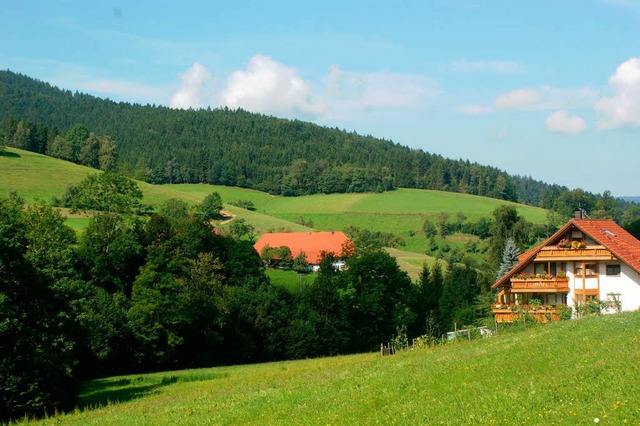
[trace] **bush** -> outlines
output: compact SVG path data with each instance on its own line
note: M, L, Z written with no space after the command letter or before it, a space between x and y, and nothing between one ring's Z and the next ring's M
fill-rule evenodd
M237 207L252 211L255 211L256 209L252 201L243 199L237 201L229 202L229 204Z

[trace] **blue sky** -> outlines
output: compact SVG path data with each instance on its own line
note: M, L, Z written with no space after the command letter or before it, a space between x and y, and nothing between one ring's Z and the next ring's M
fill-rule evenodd
M234 2L152 1L126 2L46 1L4 2L0 18L0 66L59 86L121 101L186 108L229 106L278 116L299 119L379 137L448 157L466 159L537 179L599 193L607 189L617 196L640 194L640 0L520 1L431 0L398 2L356 2L344 1L302 2L270 0Z

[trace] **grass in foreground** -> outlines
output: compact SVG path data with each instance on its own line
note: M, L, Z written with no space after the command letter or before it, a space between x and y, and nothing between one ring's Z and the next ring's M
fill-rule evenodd
M81 400L82 410L41 421L45 424L360 424L387 423L410 424L594 424L638 424L640 417L640 367L637 361L640 357L640 313L627 313L552 324L472 342L456 343L435 348L402 353L384 359L375 353L319 359L116 377L86 383Z

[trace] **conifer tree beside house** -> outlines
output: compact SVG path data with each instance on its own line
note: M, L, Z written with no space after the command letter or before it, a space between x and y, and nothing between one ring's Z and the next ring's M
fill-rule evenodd
M521 253L514 240L510 238L506 241L505 246L502 257L502 262L499 267L496 277L496 279L499 279L515 266L518 262L518 257Z

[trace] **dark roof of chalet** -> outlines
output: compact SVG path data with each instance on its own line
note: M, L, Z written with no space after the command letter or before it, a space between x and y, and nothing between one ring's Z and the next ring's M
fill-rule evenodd
M640 241L617 224L613 220L595 219L573 219L568 222L540 245L522 254L518 258L519 262L512 269L493 284L493 288L501 287L515 274L523 270L536 256L542 248L549 245L562 237L571 229L575 228L587 234L595 241L606 248L621 261L625 263L640 274Z

